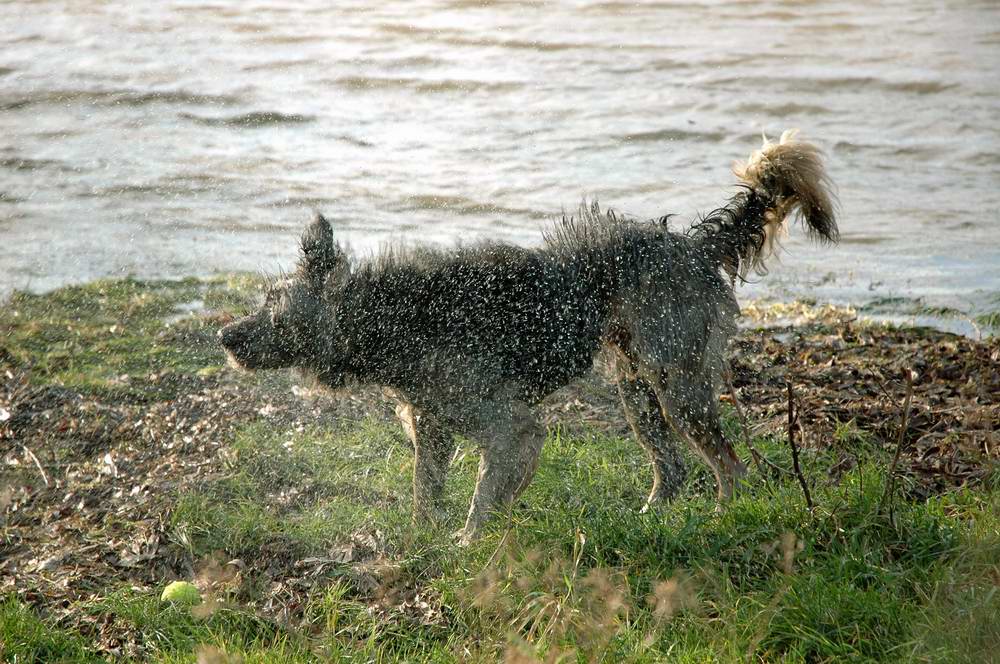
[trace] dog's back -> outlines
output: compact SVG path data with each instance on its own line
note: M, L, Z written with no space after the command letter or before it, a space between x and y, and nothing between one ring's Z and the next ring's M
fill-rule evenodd
M603 337L608 346L627 350L628 360L652 366L699 366L716 351L721 351L735 329L735 318L739 311L729 282L722 276L717 263L696 238L667 230L666 219L641 222L622 218L611 212L603 213L596 206L582 207L576 219L565 219L550 232L547 241L549 249L568 261L577 261L590 276L588 281L596 286L610 304Z
M465 391L470 398L495 389L513 389L516 397L534 401L589 370L601 339L610 304L580 264L565 260L553 252L496 244L484 244L450 250L424 249L394 252L357 268L344 288L337 321L341 334L350 341L354 370L366 379L418 390L428 386Z

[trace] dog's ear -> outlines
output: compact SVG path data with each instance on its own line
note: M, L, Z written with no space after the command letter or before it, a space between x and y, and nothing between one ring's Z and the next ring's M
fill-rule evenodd
M344 251L334 240L331 225L321 214L317 213L316 217L305 230L301 239L301 258L300 267L307 278L317 283L322 283L329 274L345 269L347 265L347 257Z

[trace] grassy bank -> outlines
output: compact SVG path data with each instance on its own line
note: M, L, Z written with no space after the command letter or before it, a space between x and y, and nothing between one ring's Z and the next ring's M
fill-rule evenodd
M463 441L447 485L448 522L434 528L411 527L409 485L413 454L376 390L327 395L282 374L245 376L226 368L213 332L253 298L253 278L236 277L205 282L102 282L40 295L16 294L0 314L0 509L0 661L308 662L317 661L915 661L994 661L1000 641L1000 485L995 474L998 343L862 324L830 312L796 328L745 331L734 357L735 383L750 420L753 447L773 465L752 466L746 489L721 513L715 512L711 480L696 462L683 498L649 514L638 514L650 481L650 471L603 382L593 378L555 395L539 408L550 432L538 476L518 504L470 548L456 548L446 535L462 524L478 459L472 444ZM785 426L785 383L789 381L802 415L802 467L814 506L810 510L792 467ZM160 602L160 590L174 578L196 582L205 601L193 609ZM911 411L903 418L904 371L917 370ZM904 445L891 496L886 489L898 440ZM743 425L727 404L729 435L741 441Z

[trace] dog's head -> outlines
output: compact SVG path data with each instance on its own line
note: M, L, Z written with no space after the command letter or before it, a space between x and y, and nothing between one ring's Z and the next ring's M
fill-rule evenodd
M301 242L301 258L294 274L272 284L267 290L263 306L257 311L226 326L219 331L218 338L233 363L246 370L273 369L296 367L320 374L325 383L335 383L343 380L330 366L339 355L336 351L337 339L334 299L338 284L347 278L349 267L347 255L334 240L330 223L318 214L304 233Z

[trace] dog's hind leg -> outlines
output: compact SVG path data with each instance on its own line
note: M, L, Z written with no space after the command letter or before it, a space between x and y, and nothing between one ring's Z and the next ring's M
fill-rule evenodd
M545 438L545 431L534 418L529 407L523 401L503 406L496 425L478 435L483 446L476 486L465 527L456 534L459 543L464 545L476 538L482 526L494 512L506 508L530 483L538 466L540 454Z
M400 421L404 430L414 447L413 495L415 520L434 520L438 518L440 503L450 462L456 446L453 436L432 416L422 411L418 411L410 404L402 403L396 406L396 414Z
M670 500L679 492L686 476L686 470L683 459L676 445L676 436L664 418L655 391L649 383L640 378L623 377L618 380L618 388L626 418L630 425L637 440L650 457L653 467L653 485L642 511L646 511L654 504Z
M664 418L671 426L711 468L716 478L719 501L731 497L739 479L745 475L746 468L722 433L719 411L711 379L704 376L686 376L675 370L660 370L653 386L659 401Z

